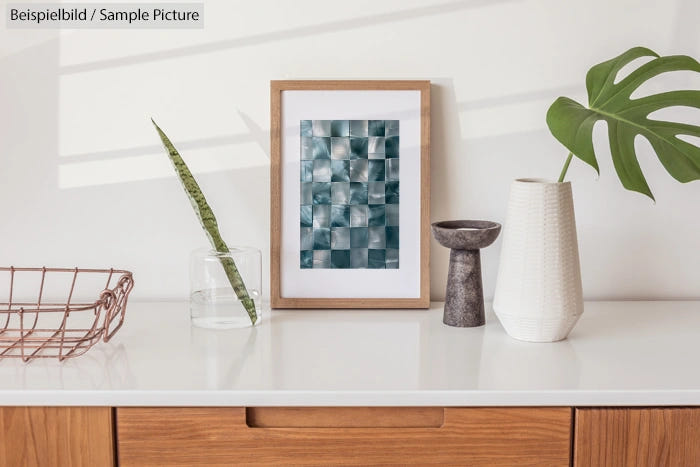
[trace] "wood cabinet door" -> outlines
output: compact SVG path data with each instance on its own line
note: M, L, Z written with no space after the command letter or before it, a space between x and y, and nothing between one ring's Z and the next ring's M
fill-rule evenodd
M576 408L575 427L574 465L578 467L591 466L628 466L632 467L689 466L700 466L700 408Z
M0 465L4 467L27 466L75 467L114 466L114 458L112 409L108 407L0 407Z
M508 465L569 466L572 409L564 408L367 408L117 408L117 423L119 459L122 466L271 465L403 465L415 464L486 465L491 466Z

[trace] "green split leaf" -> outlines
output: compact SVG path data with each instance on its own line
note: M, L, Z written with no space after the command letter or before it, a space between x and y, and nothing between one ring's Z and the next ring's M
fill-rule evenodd
M186 164L168 137L155 122L151 119L169 156L175 170L198 218L213 248L220 253L228 253L229 249L220 234L215 216L199 186ZM255 324L258 319L254 301L250 297L243 280L232 258L226 256L220 258L225 273L237 297L247 312L252 323Z
M671 176L682 183L700 179L700 148L681 139L679 135L700 137L700 127L688 124L649 119L649 114L657 110L675 106L700 107L700 90L679 90L631 99L632 93L648 80L663 73L674 71L689 71L700 72L700 64L691 57L681 55L661 57L650 49L636 46L617 57L592 67L587 74L588 108L567 97L559 97L549 108L546 119L551 132L571 153L600 172L593 146L592 133L594 124L601 119L607 123L609 144L614 166L621 183L626 189L638 192L654 198L640 167L634 147L635 136L640 135L648 140L662 164ZM653 59L637 68L615 85L614 81L619 71L630 62L640 57L653 57ZM562 181L566 171L564 170L559 180Z

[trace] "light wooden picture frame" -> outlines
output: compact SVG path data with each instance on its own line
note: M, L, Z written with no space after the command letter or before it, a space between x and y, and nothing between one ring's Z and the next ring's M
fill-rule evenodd
M429 308L430 130L430 81L329 81L302 80L296 81L271 81L271 308Z

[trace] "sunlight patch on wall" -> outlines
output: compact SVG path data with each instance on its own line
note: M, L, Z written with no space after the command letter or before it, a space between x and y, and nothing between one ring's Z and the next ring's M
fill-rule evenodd
M58 185L60 189L64 189L148 180L175 176L174 171L165 153L149 155L61 164L58 168ZM269 166L269 160L258 144L250 143L241 145L225 146L215 149L190 150L183 157L193 173L198 174Z

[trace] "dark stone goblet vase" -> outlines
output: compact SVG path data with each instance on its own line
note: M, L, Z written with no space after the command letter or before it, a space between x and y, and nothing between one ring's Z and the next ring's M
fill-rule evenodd
M485 318L480 256L480 249L491 245L499 235L501 228L500 224L488 221L468 220L457 220L432 223L432 230L435 238L441 245L451 249L443 321L446 325L461 327L473 327L485 325Z

